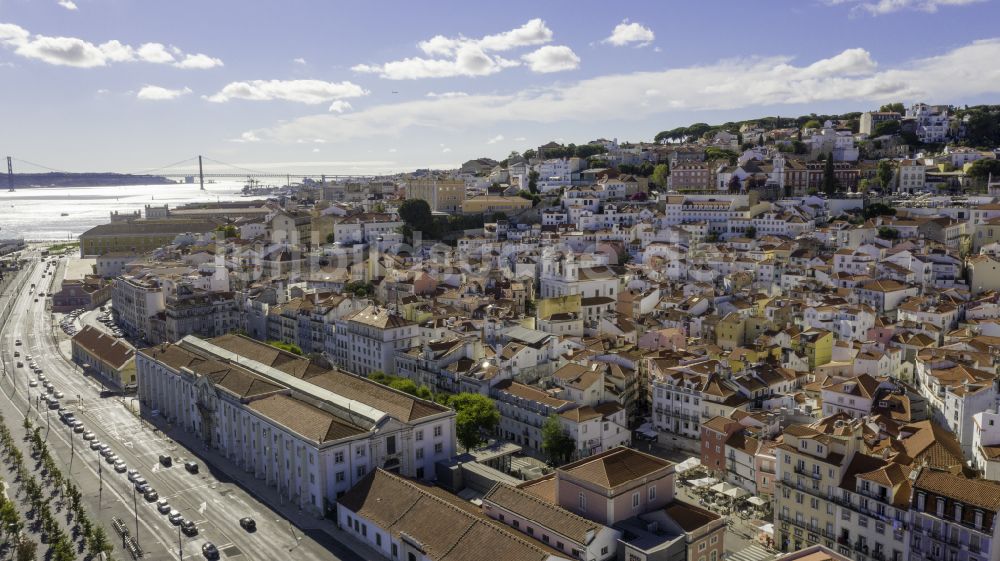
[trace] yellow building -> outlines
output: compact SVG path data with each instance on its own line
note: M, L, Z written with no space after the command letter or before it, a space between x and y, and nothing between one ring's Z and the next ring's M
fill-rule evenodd
M831 332L824 330L812 329L798 335L798 350L806 356L810 370L828 363L832 360L832 356L833 336Z
M432 212L456 212L463 208L463 201L465 201L465 181L458 179L444 179L431 178L427 179L414 179L406 181L406 199L420 199L426 201L430 207Z
M836 546L838 518L835 498L841 495L840 485L847 468L859 447L863 426L859 421L847 424L834 435L825 429L833 427L820 424L808 425L791 425L783 432L783 441L776 449L775 540L781 551L793 551L817 544L832 548Z
M731 350L744 345L744 338L746 319L738 313L732 312L718 322L715 329L716 339L716 344L720 347L726 350Z
M137 220L125 222L114 222L93 227L79 236L81 257L94 257L116 252L130 252L134 254L145 253L171 243L179 234L209 232L216 229L216 223L209 221L177 220Z
M512 197L490 196L481 196L468 199L462 202L461 206L463 214L478 214L500 212L506 213L531 208L533 202L518 196Z
M536 317L546 319L557 313L580 313L582 298L580 294L573 294L564 296L541 299L536 302Z

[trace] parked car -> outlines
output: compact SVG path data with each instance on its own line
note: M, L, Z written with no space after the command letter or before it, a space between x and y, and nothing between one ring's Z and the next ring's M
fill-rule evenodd
M90 441L94 440L96 436L93 432L89 431L85 431L82 436L82 438L86 441Z
M256 524L254 519L250 517L245 517L240 519L239 524L244 530L248 532L252 532L256 531Z
M118 460L120 461L115 462L113 466L116 472L121 473L122 473L126 472L128 468L124 461Z
M90 448L93 450L99 450L101 446L104 446L101 442L96 440L92 440L90 444Z
M168 515L168 520L172 523L176 525L180 524L183 521L183 517L179 511L175 510L171 510Z
M148 490L143 494L144 499L148 502L156 502L159 498L159 494L152 488Z
M166 514L170 512L171 508L167 499L165 498L160 498L157 502L157 510L162 514Z
M140 494L144 495L148 492L152 490L152 488L148 482L144 482L140 483L137 480L136 485L136 491Z
M189 520L185 520L181 522L181 528L183 533L188 536L193 536L198 534L198 530L194 522Z
M206 542L202 547L202 552L206 559L214 560L219 559L219 552L216 546L210 542Z
M144 492L143 486L147 486L145 487L148 488L148 483L146 479L142 476L138 476L134 478L133 477L132 481L136 489L141 492Z
M135 469L130 469L132 470L128 470L128 479L130 482L134 482L137 478L141 477L140 473L139 471Z

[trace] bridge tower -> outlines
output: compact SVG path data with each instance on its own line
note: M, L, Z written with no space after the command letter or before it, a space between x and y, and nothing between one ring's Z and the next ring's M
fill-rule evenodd
M199 176L200 190L205 191L204 182L204 178L202 162L202 156L200 155L198 156L199 168Z
M12 163L12 157L7 155L7 174L8 188L9 192L15 192L14 185Z

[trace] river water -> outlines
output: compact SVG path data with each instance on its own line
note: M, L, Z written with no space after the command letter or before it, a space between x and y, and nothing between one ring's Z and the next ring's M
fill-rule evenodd
M195 184L75 187L71 188L25 188L10 192L0 189L0 239L23 238L29 241L74 239L83 232L97 225L110 222L110 212L129 213L137 210L143 213L145 205L168 205L173 208L186 203L240 200L243 182L230 181L207 184L204 192Z

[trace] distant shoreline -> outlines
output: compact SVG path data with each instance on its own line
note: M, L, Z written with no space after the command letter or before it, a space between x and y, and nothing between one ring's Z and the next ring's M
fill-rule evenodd
M163 185L176 184L177 182L161 176L106 173L67 173L52 172L48 173L28 174L13 174L14 189L35 189L104 186ZM6 187L6 181L0 178L0 187Z

